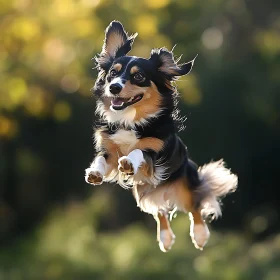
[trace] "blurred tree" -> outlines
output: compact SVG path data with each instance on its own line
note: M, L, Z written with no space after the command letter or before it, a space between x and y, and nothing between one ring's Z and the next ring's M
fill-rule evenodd
M280 135L280 79L280 41L279 1L271 0L264 2L237 0L220 1L166 0L162 1L62 0L35 1L31 0L0 1L0 72L0 173L1 177L0 202L0 239L4 240L18 234L39 222L53 205L86 198L96 189L86 185L83 178L84 170L90 161L93 153L93 146L91 138L94 115L94 101L90 95L96 73L91 58L101 50L105 28L111 20L117 19L123 22L129 32L140 32L131 54L148 58L151 48L164 46L171 48L176 44L175 52L177 56L184 54L181 61L188 61L199 54L192 74L178 81L178 88L181 93L180 109L187 116L186 129L180 134L189 148L192 158L200 164L223 157L234 172L240 176L239 191L225 200L224 217L217 225L242 229L250 235L264 236L279 229L279 212L276 195L278 184L278 163ZM143 217L136 208L131 196L119 187L111 186L106 189L114 202L112 211L120 214L103 216L101 228L116 228ZM260 216L264 226L258 227L250 222L254 216Z

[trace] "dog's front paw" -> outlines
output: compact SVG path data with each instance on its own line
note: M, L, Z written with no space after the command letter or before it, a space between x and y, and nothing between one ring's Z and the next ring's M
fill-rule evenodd
M125 156L121 157L118 161L118 169L119 171L128 175L133 175L134 173L134 168L132 163L128 157Z
M95 185L99 185L102 184L103 180L103 175L98 171L91 168L87 168L86 171L85 179L87 183Z

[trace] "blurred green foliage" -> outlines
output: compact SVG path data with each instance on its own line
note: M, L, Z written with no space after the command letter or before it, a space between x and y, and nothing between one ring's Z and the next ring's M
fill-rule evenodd
M128 279L199 279L232 280L243 279L266 280L278 280L280 272L280 235L275 235L265 242L251 244L238 234L212 232L210 241L203 251L199 251L194 248L189 237L189 223L186 215L181 214L172 222L174 231L177 235L176 242L170 253L162 253L157 246L155 233L148 232L142 223L134 224L117 232L98 232L96 223L102 218L104 206L111 203L108 194L103 190L99 190L95 196L82 203L72 203L66 209L57 208L36 232L23 241L19 241L0 253L0 280L21 279L32 280L38 279L45 280L82 279Z
M0 233L0 241L3 248L0 253L0 279L172 279L262 279L273 280L279 278L279 204L277 200L279 164L280 122L280 28L280 1L220 0L199 1L191 0L11 0L0 2ZM87 186L83 180L84 171L93 157L92 126L95 105L90 93L96 74L91 58L101 50L106 26L114 19L120 20L129 33L139 32L131 54L148 58L151 48L165 46L170 49L176 45L174 52L177 57L183 54L182 61L188 61L199 54L191 74L179 80L177 85L181 95L180 109L187 118L185 130L179 133L189 148L191 157L200 165L222 157L239 177L239 191L225 200L223 218L212 226L222 231L212 235L209 245L201 252L194 249L188 236L188 221L182 214L173 222L177 240L173 250L167 254L160 253L155 240L155 227L153 219L139 212L130 193L115 186L102 186L102 190Z

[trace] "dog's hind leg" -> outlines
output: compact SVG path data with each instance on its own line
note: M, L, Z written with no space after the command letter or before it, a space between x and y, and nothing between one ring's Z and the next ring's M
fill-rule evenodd
M189 212L189 216L191 224L190 225L190 235L193 243L196 248L202 250L205 245L207 242L210 236L210 233L208 228L200 213L198 210L196 211Z
M166 213L159 213L153 217L155 218L155 219L157 223L157 241L158 239L160 249L164 252L166 252L171 249L171 248L175 241L175 236L171 228L170 223L168 219L168 214Z
M201 215L201 209L196 207L195 199L194 194L189 188L189 184L187 180L183 179L184 180L178 180L176 184L176 189L177 205L182 212L188 213L189 211L189 216L191 224L190 225L190 235L193 243L196 248L202 250L209 238L210 234L206 223Z

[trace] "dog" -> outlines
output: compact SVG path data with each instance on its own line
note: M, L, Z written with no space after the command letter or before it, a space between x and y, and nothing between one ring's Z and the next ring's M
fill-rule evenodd
M193 67L194 59L189 62L180 64L175 59L172 51L165 48L153 49L148 59L127 55L131 49L137 34L129 36L120 22L112 21L105 31L105 38L101 53L95 58L98 71L98 75L93 90L97 100L97 108L96 112L99 117L99 121L96 125L94 136L96 154L94 160L86 170L85 179L89 184L99 185L103 182L116 182L124 188L131 188L138 206L144 212L152 214L157 223L157 238L160 249L164 252L168 251L174 243L175 237L170 225L169 219L175 211L181 211L189 214L190 224L190 236L195 247L202 250L208 240L210 233L206 222L221 215L220 199L229 193L236 190L238 178L226 168L223 160L210 163L198 168L196 164L189 159L187 148L177 134L176 117L177 92L174 81L180 77L189 73Z

